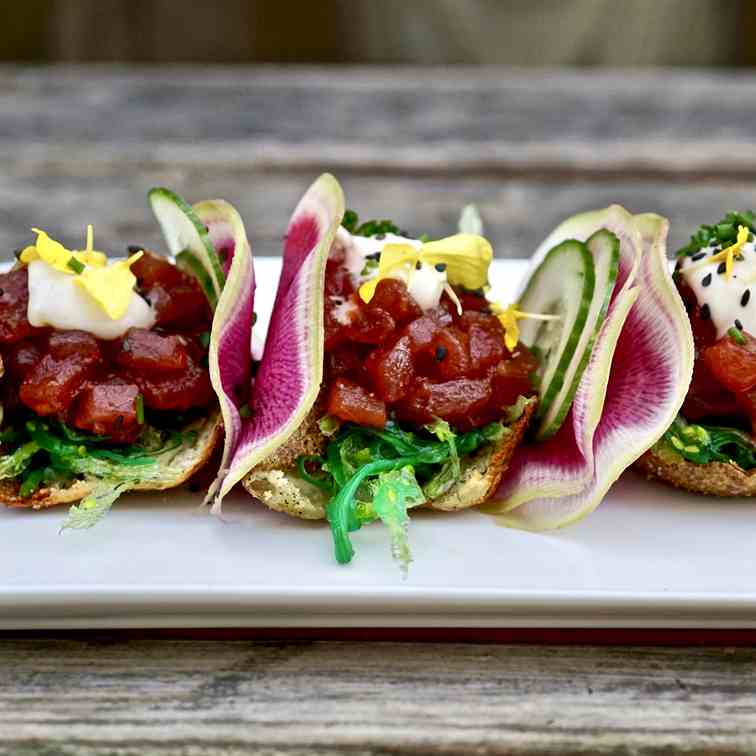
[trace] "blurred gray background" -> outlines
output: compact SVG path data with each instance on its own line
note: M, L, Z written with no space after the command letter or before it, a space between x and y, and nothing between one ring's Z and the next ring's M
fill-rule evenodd
M460 207L469 201L480 204L497 256L527 256L559 220L578 211L618 201L635 211L656 210L672 219L670 249L682 244L698 223L715 221L726 209L756 205L756 79L749 73L756 60L756 0L320 0L316 3L260 0L29 0L4 5L0 52L0 138L0 258L28 241L30 225L42 226L71 245L80 243L87 222L94 223L97 244L117 252L130 243L160 245L159 233L145 203L147 189L165 183L192 200L222 195L240 208L258 254L279 254L282 229L299 196L320 171L333 171L346 187L348 204L367 216L390 217L413 232L443 235L453 230Z

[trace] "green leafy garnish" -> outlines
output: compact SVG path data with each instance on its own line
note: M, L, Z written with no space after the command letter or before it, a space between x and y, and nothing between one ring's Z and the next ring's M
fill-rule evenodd
M82 499L80 503L72 506L69 510L68 516L61 527L61 531L68 529L89 529L98 523L110 509L115 501L130 487L131 483L127 481L115 483L105 481L97 485L90 495Z
M734 428L694 424L690 424L680 414L663 436L661 443L688 461L698 464L707 464L711 462L734 463L745 471L756 468L756 445L748 433Z
M739 212L730 210L720 222L713 225L701 225L697 231L692 236L689 243L676 252L677 257L693 256L702 249L709 247L729 246L737 240L738 226L744 226L752 232L756 231L756 217L753 211Z
M354 210L347 209L342 220L341 226L355 236L371 237L383 234L393 234L403 236L408 236L407 232L402 232L391 220L370 220L360 224L358 215Z
M326 511L333 538L336 558L339 563L349 563L355 554L348 534L379 518L391 531L394 555L405 569L410 560L406 532L408 519L407 510L446 492L462 475L461 458L476 451L485 444L501 438L509 430L500 423L493 423L482 428L457 435L446 422L438 420L417 433L405 430L392 421L381 429L344 424L328 445L324 458L316 456L299 457L297 466L301 478L331 495Z
M32 441L22 445L12 453L0 457L0 479L5 479L14 478L20 475L26 470L32 458L40 449L39 445Z

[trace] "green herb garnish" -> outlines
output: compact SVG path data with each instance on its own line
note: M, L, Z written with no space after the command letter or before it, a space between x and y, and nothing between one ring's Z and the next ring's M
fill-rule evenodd
M677 257L693 256L702 249L707 247L728 246L736 242L738 227L745 226L752 232L756 231L756 217L751 210L743 212L731 211L718 223L713 225L702 225L691 238L689 243L676 252Z
M727 335L737 344L742 346L746 344L746 340L743 334L737 327L732 327L727 331Z
M370 220L360 224L358 215L355 211L347 209L345 213L341 225L352 234L357 236L370 237L386 234L393 234L401 236L409 236L406 232L401 231L391 220Z
M71 256L66 263L67 267L77 274L81 274L85 269L86 266L73 256Z

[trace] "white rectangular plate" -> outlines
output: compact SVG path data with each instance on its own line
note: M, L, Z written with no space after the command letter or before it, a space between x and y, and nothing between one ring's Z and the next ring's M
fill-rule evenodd
M346 568L333 562L329 530L324 524L297 521L269 511L241 493L229 498L222 521L197 510L201 497L182 490L161 495L127 495L94 531L58 533L65 511L0 511L0 628L177 627L645 627L756 628L756 502L695 497L625 474L596 512L578 525L554 534L540 535L503 529L478 512L455 513L415 512L410 525L414 562L405 581L390 557L388 537L380 525L366 527L353 536L358 556ZM277 260L257 259L259 320L266 323L277 278ZM494 265L494 280L504 299L512 294L524 269L523 261L499 262Z

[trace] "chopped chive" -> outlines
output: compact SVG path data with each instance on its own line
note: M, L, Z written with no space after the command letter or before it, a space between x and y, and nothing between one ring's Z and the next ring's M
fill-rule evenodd
M67 262L67 267L73 271L77 274L81 274L85 269L85 265L78 260L72 256Z
M736 327L732 327L727 332L728 336L737 344L742 346L746 344L746 340L741 331Z
M145 421L144 399L141 393L137 395L135 401L136 415L138 424L143 425Z

